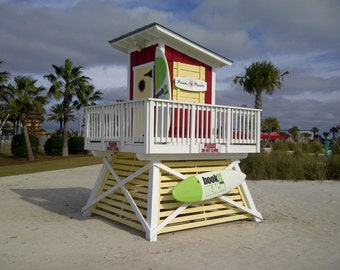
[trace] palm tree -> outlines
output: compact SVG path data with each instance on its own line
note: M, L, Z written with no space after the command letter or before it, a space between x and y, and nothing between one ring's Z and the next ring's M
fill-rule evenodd
M102 99L102 92L98 90L95 91L95 87L92 85L88 85L88 86L82 94L82 96L79 96L77 101L76 99L73 104L75 109L78 110L79 110L85 106L91 106L96 105L96 102Z
M73 105L76 110L80 110L82 108L87 106L91 106L96 105L96 101L98 101L102 99L102 94L104 94L100 91L95 91L95 89L93 85L89 85L89 87L85 90L87 90L85 94L84 92L83 98L80 103L78 100L75 100ZM85 119L80 118L79 121L80 127L82 127L84 125L83 120Z
M6 120L7 121L9 116L8 111L8 104L4 104L0 103L0 134L1 136L1 131L4 126L6 124Z
M53 112L47 115L48 116L47 121L55 121L59 123L59 128L60 132L62 131L63 127L64 118L64 114L65 112L63 108L63 104L59 103L51 106L50 111ZM67 117L69 121L75 121L75 117L73 113L73 109L71 108L70 107L68 112L67 110Z
M60 66L52 65L54 69L55 74L51 73L44 76L51 84L48 92L48 96L52 96L58 100L62 100L63 112L63 141L62 156L67 157L68 155L68 122L71 120L68 118L70 110L76 106L80 108L85 105L88 105L89 100L96 99L93 96L98 95L97 98L100 97L101 93L100 91L93 92L93 86L89 85L90 78L82 75L83 71L83 66L73 66L71 59L66 59L64 65ZM89 97L88 94L93 94Z
M293 137L295 141L297 141L297 137L300 130L297 126L293 126L292 128L287 131L293 136Z
M336 134L339 132L339 128L337 127L332 127L330 130L330 131L332 134L333 139L335 142L336 138Z
M313 127L311 130L313 133L313 139L316 139L314 138L319 137L319 134L318 136L319 129L317 127Z
M304 139L306 142L311 136L312 135L308 132L303 132L301 135Z
M5 71L1 71L3 72L0 72L0 102L3 101L8 102L10 98L10 92L6 90L7 84L10 76L9 72ZM0 60L0 65L4 62Z
M243 87L244 91L251 94L255 94L255 108L262 109L262 92L264 89L267 94L272 95L276 86L280 90L284 76L288 75L290 73L287 71L281 73L277 67L270 62L263 61L261 62L255 62L245 69L245 74L242 76L236 76L233 81L236 85L238 83Z
M27 152L27 156L29 160L34 160L34 156L32 150L27 127L27 120L30 113L34 112L41 113L45 113L44 106L47 102L47 98L40 95L45 89L43 86L38 87L34 84L38 81L28 77L18 76L14 78L15 85L9 84L8 87L14 98L9 102L10 111L17 116L22 125L25 141Z
M7 96L9 97L7 103L0 104L0 117L1 127L3 128L6 123L8 123L14 130L14 134L18 134L18 130L19 120L18 113L11 108L9 104L9 103L13 98L12 93L9 89L7 85L6 87L7 89L10 94Z
M265 118L262 122L262 129L268 131L266 132L278 131L280 128L280 124L277 118L269 117L267 118Z
M328 132L323 132L323 135L326 140L328 140L328 136L331 134Z
M270 141L270 133L273 131L278 131L280 128L280 124L277 118L267 117L269 118L264 119L261 124L262 129L268 132L268 137L267 141Z

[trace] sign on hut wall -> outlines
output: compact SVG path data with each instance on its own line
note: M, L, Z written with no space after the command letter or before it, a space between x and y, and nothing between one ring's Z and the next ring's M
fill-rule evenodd
M207 89L207 82L205 81L194 78L180 77L175 77L175 86L181 89L189 91L197 91L195 92L206 91Z

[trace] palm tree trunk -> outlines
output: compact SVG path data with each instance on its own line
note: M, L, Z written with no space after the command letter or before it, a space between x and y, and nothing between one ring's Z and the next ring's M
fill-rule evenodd
M67 121L68 120L64 121L63 134L63 139L62 156L64 157L68 157L68 134Z
M19 121L15 120L14 123L14 135L17 135L18 134L19 126Z
M261 91L257 93L256 92L255 99L255 108L258 109L262 109L262 96Z
M22 123L23 127L23 132L25 140L26 148L27 152L27 156L28 160L34 160L34 157L30 141L28 131L27 126L25 122Z

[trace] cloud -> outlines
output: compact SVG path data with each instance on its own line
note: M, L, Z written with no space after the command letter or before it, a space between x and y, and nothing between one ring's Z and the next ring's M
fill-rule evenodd
M291 74L285 79L282 89L275 92L273 96L264 96L264 116L278 117L282 126L289 127L296 125L307 128L317 125L326 130L340 122L340 116L337 108L340 102L340 55L339 51L340 43L338 11L340 7L339 0L298 0L275 1L261 0L246 1L204 0L161 1L153 0L102 0L98 1L82 0L59 1L43 0L20 1L0 0L0 59L6 62L0 67L10 71L12 75L31 75L48 88L48 84L42 75L53 72L52 64L63 65L65 58L70 58L74 64L84 66L84 73L91 78L97 89L103 89L105 100L126 99L127 80L126 75L127 55L111 48L107 41L147 24L155 21L204 46L234 61L233 66L217 69L217 101L222 104L237 106L244 104L253 107L255 97L243 92L241 87L234 84L231 80L237 75L241 75L246 67L254 61L270 60L283 71L288 70Z
M100 66L95 66L87 68L85 68L84 73L84 74L92 79L91 83L97 87L95 88L102 89L120 87L125 87L126 89L127 83L127 67L124 65L120 66L112 65L102 65Z

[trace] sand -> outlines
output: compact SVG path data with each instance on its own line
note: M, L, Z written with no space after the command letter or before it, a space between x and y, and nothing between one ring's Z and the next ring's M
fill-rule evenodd
M157 242L145 241L144 234L97 216L81 217L80 210L86 202L100 169L100 165L54 171L0 178L0 269L83 269L191 269L286 269L315 269L340 270L340 181L291 182L287 181L248 181L248 185L258 209L266 219L259 223L248 221L229 223L160 235Z

